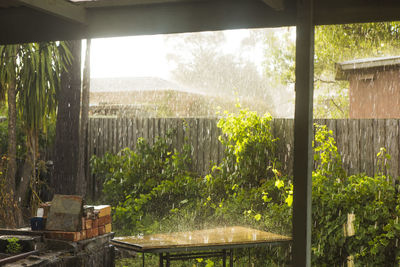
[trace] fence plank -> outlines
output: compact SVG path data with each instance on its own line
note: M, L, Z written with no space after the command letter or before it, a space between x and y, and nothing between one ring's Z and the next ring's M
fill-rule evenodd
M154 124L154 130L153 141L154 143L156 139L160 134L160 119L153 118Z
M285 174L286 172L285 170L286 166L286 159L285 155L287 155L287 152L285 148L286 146L286 142L285 137L286 137L284 128L284 119L274 119L271 124L273 136L279 139L276 141L277 145L277 149L276 153L278 160L278 161L282 163L282 169Z
M388 173L393 179L397 179L399 175L399 164L398 166L399 160L399 120L396 120L390 119L385 121L386 135L386 142L385 146L387 149L387 153L391 156L391 160L388 162L389 170L388 168Z
M190 133L189 122L190 118L184 118L186 119L182 119L183 135L184 145L189 145L190 143L190 137L191 139L190 135L191 131Z
M89 147L88 154L89 160L91 156L95 154L94 150L96 146L96 142L95 137L98 136L94 134L94 127L95 123L94 120L97 120L93 118L89 118L88 133L88 141Z
M106 119L108 127L107 128L108 135L107 144L107 149L111 154L113 151L113 137L114 133L113 128L114 130L113 124L114 120L109 118Z
M218 138L219 134L218 135L217 120L215 119L211 119L210 122L211 127L210 131L211 137L210 135L211 141L211 157L212 165L216 165L220 163L219 158L219 152L218 150L219 146L219 142Z
M164 122L166 122L165 127L166 125L166 133L169 134L170 134L171 138L169 141L171 144L172 148L176 148L176 139L177 141L176 134L176 126L175 128L176 120L173 118L169 118Z
M126 129L127 133L127 147L129 147L132 151L133 147L133 118L127 118L127 131Z
M332 134L336 141L337 132L336 125L337 120L335 119L327 119L325 122L325 123L327 126L327 127L331 132L332 130Z
M143 119L142 123L143 121L142 135L144 139L148 142L149 142L149 126L150 128L149 120L151 119L147 118L143 118Z
M128 147L127 138L128 138L128 134L127 130L128 122L126 117L125 117L121 119L122 126L121 128L121 132L122 148L124 148Z
M165 138L166 136L166 129L165 131L166 124L165 120L166 120L165 118L161 118L160 121L160 135L159 135L160 137Z
M99 143L98 141L99 147L99 154L100 156L104 156L105 153L107 148L107 129L106 120L105 118L101 118L99 121L99 129L101 132L98 137Z
M313 140L315 139L316 133L317 130L316 125L325 126L326 126L326 120L324 119L314 119L313 122L313 131L314 137L313 135ZM314 170L317 166L317 162L313 161L313 168Z
M378 173L379 172L379 168L377 164L378 163L376 155L377 155L381 148L386 146L386 138L385 121L380 119L374 119L373 122L373 131L374 135L373 142L373 147L374 167L374 173Z
M147 120L148 126L147 124L148 132L148 140L150 145L153 145L154 143L154 119L152 118L148 118Z
M111 136L110 127L109 123L110 123L109 119L105 118L103 119L104 127L104 136L105 134L104 143L104 153L108 152L110 147L110 142Z
M211 120L207 118L208 119L204 119L203 131L204 137L204 143L203 141L204 149L204 162L203 175L209 173L211 161L211 136Z
M349 139L349 120L345 119L340 119L336 121L336 128L337 130L336 141L339 153L341 156L343 166L347 173L349 173L350 163L349 148L350 150Z
M218 159L219 163L221 163L224 156L225 150L225 146L221 143L223 142L218 141ZM217 126L218 132L217 137L218 139L221 135L222 138L223 134L222 129ZM216 124L217 125L217 121Z
M365 173L368 175L372 176L374 171L374 162L373 139L373 121L370 119L362 119L364 120L360 120L360 149L359 153L360 153L359 157L360 161L360 171Z
M191 156L192 156L192 169L193 171L197 171L199 169L198 164L198 119L192 118L191 118L188 123L190 132Z
M197 159L198 165L198 169L197 169L203 176L204 170L204 147L204 120L202 117L200 120L199 118L198 129L198 161Z
M136 121L137 125L136 132L136 139L135 144L137 147L137 141L139 138L143 138L143 119L141 118L137 118Z
M275 119L272 123L273 127L272 131L275 137L280 138L277 142L277 153L278 161L282 163L282 167L283 173L287 173L288 175L292 175L293 161L293 155L294 133L294 121L289 119Z
M184 137L183 120L179 118L176 120L176 124L177 146L177 151L179 151L181 153L183 150L184 141Z
M360 141L359 143L360 137L360 133L359 120L351 120L349 124L349 139L348 139L350 147L349 149L350 165L350 174L355 174L360 172Z
M119 122L120 120L118 118L114 120L113 130L114 134L113 139L113 152L114 154L119 152L120 148L119 139L119 131L120 127L119 126Z

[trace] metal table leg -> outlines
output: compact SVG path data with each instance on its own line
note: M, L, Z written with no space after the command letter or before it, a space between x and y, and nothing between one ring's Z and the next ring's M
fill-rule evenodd
M233 249L230 249L230 267L233 267Z
M168 253L166 253L166 267L170 267L170 254Z
M142 256L142 266L144 267L145 265L145 254L143 251Z
M163 253L159 253L159 267L163 267L164 266L163 259Z
M223 265L221 266L226 267L226 251L224 248L223 253Z
M249 247L248 251L249 261L249 267L251 267L251 251Z

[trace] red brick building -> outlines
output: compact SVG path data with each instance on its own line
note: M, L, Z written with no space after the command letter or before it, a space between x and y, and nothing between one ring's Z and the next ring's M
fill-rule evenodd
M350 109L349 114L350 118L400 118L400 55L393 57L389 57L362 59L343 62L336 64L336 80L349 80L349 87Z

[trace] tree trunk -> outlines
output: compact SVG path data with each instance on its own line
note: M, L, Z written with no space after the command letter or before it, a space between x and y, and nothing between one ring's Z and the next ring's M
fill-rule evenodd
M82 97L81 114L80 129L79 152L78 174L77 179L76 190L79 195L84 196L87 194L87 188L88 182L87 178L89 177L87 165L88 161L87 138L88 125L89 107L90 80L90 55L91 39L87 39L86 44L86 52L83 73Z
M16 107L16 84L15 79L9 82L7 96L8 94L8 155L7 174L7 178L8 186L10 190L9 192L15 193L16 186L15 179L16 174L17 170L16 153L17 142L16 127L17 114Z
M26 217L25 219L29 219L29 217L34 216L37 208L38 201L33 202L27 197L29 197L27 193L30 186L31 182L34 184L36 179L37 151L36 153L38 142L38 134L33 131L26 132L27 136L26 142L27 148L26 155L20 182L16 191L19 199L20 207ZM34 186L30 189L32 190L32 194L37 194L36 189ZM30 211L29 215L25 212L29 210Z
M5 222L5 226L10 227L14 227L19 226L23 224L23 219L21 211L21 199L16 193L16 180L17 164L16 157L17 143L16 124L17 120L16 101L16 81L13 79L8 85L8 89L7 93L8 99L8 147L7 180L7 185L6 192L9 192L10 196L8 203L8 207L4 207L4 208L13 212L9 213L10 217Z
M76 194L76 186L78 170L79 154L79 126L80 104L81 82L81 40L67 42L73 57L71 65L68 72L64 71L61 75L61 88L58 99L58 109L56 127L54 166L54 175L51 184L55 194Z

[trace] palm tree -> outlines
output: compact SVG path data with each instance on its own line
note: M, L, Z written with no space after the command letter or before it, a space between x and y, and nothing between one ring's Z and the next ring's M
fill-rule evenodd
M11 46L0 46L0 83L2 98L7 96L8 108L8 149L7 180L7 188L6 190L12 194L15 192L15 176L17 168L16 163L16 92L17 74L16 76L17 68L17 57L19 52L19 48L16 44Z
M46 129L48 118L54 116L56 112L57 102L57 95L60 85L60 73L65 70L70 62L71 54L66 46L63 42L50 42L48 43L38 43L11 45L0 46L0 87L4 89L0 93L7 96L8 106L8 131L9 135L8 142L8 170L7 174L8 188L11 192L16 192L15 179L17 166L16 161L16 127L17 117L18 115L22 123L22 127L27 137L28 160L30 161L33 173L31 177L36 177L35 170L36 159L38 155L38 138L40 130ZM19 199L24 195L29 185L29 179L23 179L19 185L18 192L15 197Z

